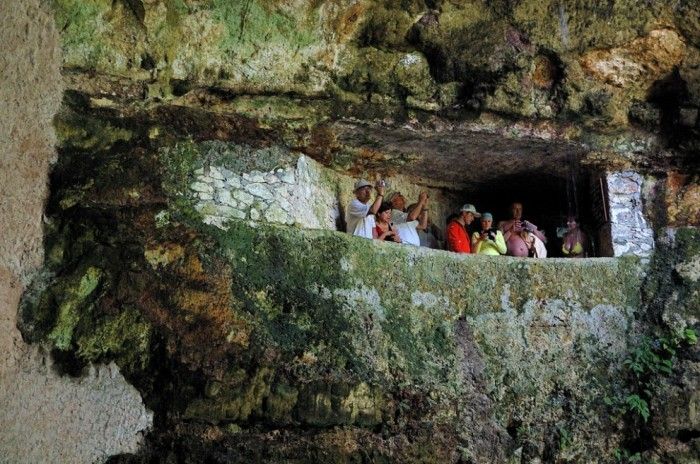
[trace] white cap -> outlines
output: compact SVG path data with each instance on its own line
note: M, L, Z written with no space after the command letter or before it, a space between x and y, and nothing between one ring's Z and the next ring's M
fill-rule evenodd
M372 186L372 184L366 180L364 179L360 179L355 183L354 187L354 191L356 191L361 188L368 186Z
M460 212L470 212L477 218L481 217L481 214L477 212L475 206L472 204L465 204L461 207Z

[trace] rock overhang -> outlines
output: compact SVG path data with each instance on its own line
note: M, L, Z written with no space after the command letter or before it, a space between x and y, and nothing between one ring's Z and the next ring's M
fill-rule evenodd
M566 179L570 174L572 161L577 164L591 149L587 144L572 138L575 129L570 126L529 127L506 123L462 122L435 118L426 124L414 123L390 124L341 121L331 125L339 141L354 149L371 149L383 153L388 165L387 171L400 173L415 178L420 184L459 190L477 191L484 186L514 175L547 177Z

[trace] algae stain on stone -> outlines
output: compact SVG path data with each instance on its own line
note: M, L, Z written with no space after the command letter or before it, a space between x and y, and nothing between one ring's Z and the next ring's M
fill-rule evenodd
M72 286L67 286L58 310L58 316L56 324L48 337L58 349L65 350L70 348L75 328L82 316L82 310L85 303L88 298L98 286L101 280L103 273L99 268L93 267L88 267L77 283Z
M158 244L152 247L148 248L144 251L144 256L146 260L153 269L157 269L170 264L184 257L184 248L180 245L172 243L167 243L163 244Z
M58 115L54 121L54 126L59 143L59 146L95 151L109 150L116 142L129 142L134 136L133 132L127 129L119 127L104 121L86 118L73 114L65 114L63 115Z
M262 367L251 376L241 369L228 373L226 377L220 381L214 380L210 381L206 388L206 398L198 399L189 404L184 414L185 418L213 421L227 420L234 421L243 421L248 419L252 412L262 409L263 402L270 394L270 382L274 372L270 368Z
M349 421L352 423L362 422L367 423L381 423L381 396L372 391L371 387L366 383L362 382L350 391L347 397L341 401L341 408L349 417Z
M145 368L149 358L148 351L151 340L151 325L144 321L140 313L132 308L126 308L117 316L97 327L95 331L80 337L77 342L78 348L77 353L82 359L95 362L104 356L112 356L117 359L119 365L128 369L136 370Z

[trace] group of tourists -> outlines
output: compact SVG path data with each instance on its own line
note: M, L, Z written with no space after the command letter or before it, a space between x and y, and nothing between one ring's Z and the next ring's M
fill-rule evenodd
M494 221L493 216L490 212L479 213L474 205L466 204L461 207L458 215L448 221L446 238L447 242L447 249L454 252L493 255L503 255L544 258L547 254L545 245L546 238L543 232L530 222L522 219L522 204L517 202L511 205L511 219L499 223L497 228L493 227ZM479 228L469 238L468 227L475 219L480 219L481 223Z
M446 249L453 252L477 254L543 258L547 257L547 239L543 231L531 222L523 219L523 203L515 202L510 205L511 219L502 221L494 228L494 216L488 212L480 213L473 204L464 204L457 213L448 217L445 237ZM429 198L425 192L421 192L417 202L408 206L405 198L398 190L385 196L386 186L381 181L374 185L362 178L356 182L354 188L355 197L346 210L347 233L374 239L421 246L426 246L425 237L429 236L428 224ZM586 235L580 230L576 217L568 216L567 229L562 242L562 255L570 257L584 257L586 252ZM469 227L476 219L480 220L480 225L470 236ZM370 201L373 187L377 191L374 200Z

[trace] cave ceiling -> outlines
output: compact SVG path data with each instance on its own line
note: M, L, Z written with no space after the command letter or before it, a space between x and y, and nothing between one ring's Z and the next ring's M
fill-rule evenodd
M339 122L334 125L338 139L342 144L363 150L372 150L382 153L386 164L378 167L378 171L388 170L388 174L396 173L416 178L418 183L434 186L441 186L459 189L478 189L482 186L494 183L503 178L517 176L529 176L565 178L572 162L584 156L587 150L583 144L562 140L549 140L531 135L505 136L502 131L482 130L459 124L440 129L407 125L399 126L388 126L380 124L365 124L354 122Z

